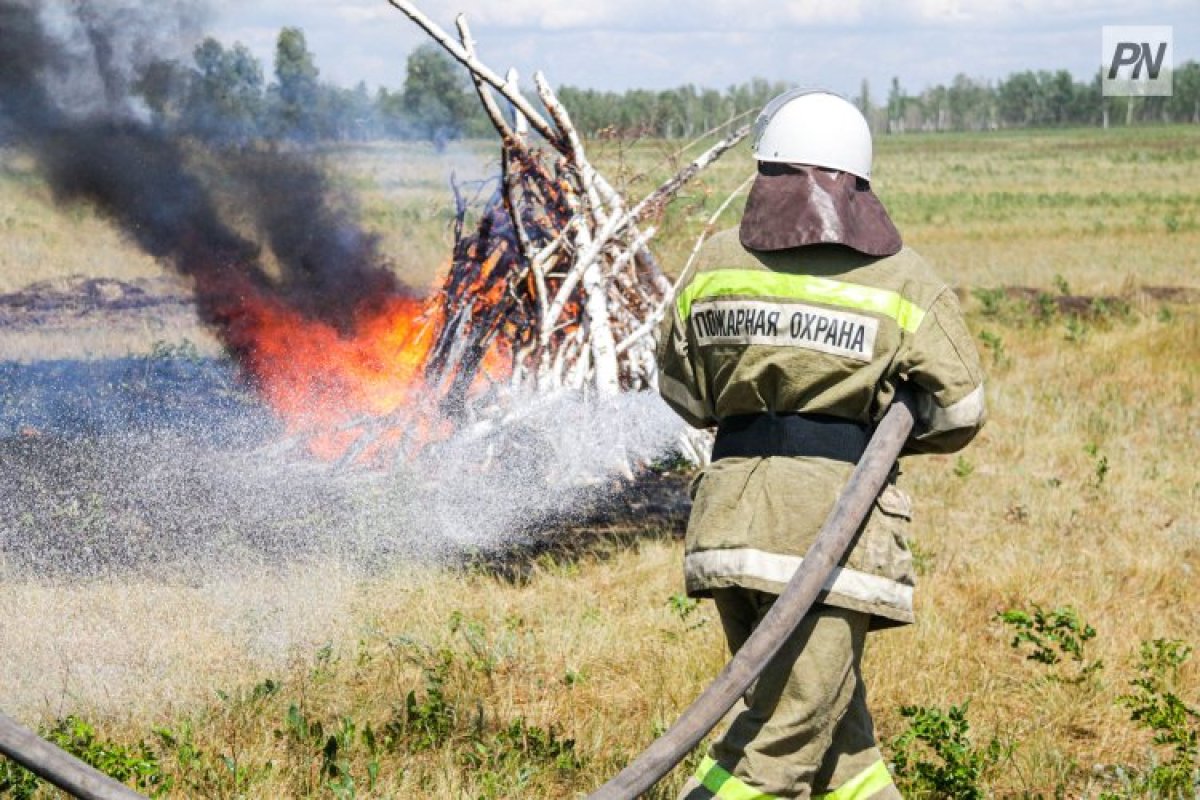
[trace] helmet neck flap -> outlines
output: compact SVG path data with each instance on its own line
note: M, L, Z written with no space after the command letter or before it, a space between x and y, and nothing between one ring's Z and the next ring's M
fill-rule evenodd
M819 244L843 245L870 256L882 257L898 253L902 246L901 237L880 201L871 190L868 182L852 174L809 166L760 162L757 176L750 192L740 227L740 241L747 249L763 251L774 251Z

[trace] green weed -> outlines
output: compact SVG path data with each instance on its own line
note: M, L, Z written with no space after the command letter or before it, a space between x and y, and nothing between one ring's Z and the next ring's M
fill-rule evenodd
M470 746L464 750L462 758L463 765L479 773L485 798L514 796L514 790L527 788L535 776L547 769L569 772L577 770L583 765L576 751L574 739L561 739L552 728L548 730L527 723L523 717L518 717L489 736L479 727Z
M1136 796L1185 799L1200 796L1200 709L1185 702L1176 694L1180 667L1190 658L1192 648L1180 640L1157 639L1141 643L1137 668L1138 676L1130 681L1131 691L1118 697L1117 702L1129 710L1131 722L1152 733L1153 744L1166 750L1167 758L1145 770L1121 769L1121 774L1127 776L1126 791ZM1117 798L1116 794L1104 798Z
M174 762L172 786L189 794L198 794L199 787L215 781L210 760L196 744L194 727L190 720L183 720L176 728L164 727L153 728L153 732L158 741L158 750L164 757L172 755Z
M158 756L150 746L143 742L128 746L103 739L92 724L74 715L70 715L39 731L41 736L62 749L119 782L132 785L156 798L170 790L172 782L163 771ZM3 759L0 763L0 795L20 800L31 799L43 784L42 780L13 762Z
M936 558L936 553L923 544L920 540L910 537L908 542L912 559L913 568L917 576L924 576L930 574L935 566Z
M1132 308L1128 302L1120 298L1104 297L1096 297L1091 300L1090 310L1093 317L1099 320L1119 319L1128 320L1132 313Z
M289 758L300 777L300 784L294 788L304 797L320 790L328 791L335 797L347 800L356 797L359 785L354 776L352 762L361 744L366 756L366 787L369 791L375 787L379 773L379 747L374 730L368 724L362 727L350 717L344 716L329 725L313 718L298 705L290 704L286 713L283 726L275 731L276 738L285 742Z
M1058 311L1058 306L1057 301L1053 295L1043 291L1037 294L1034 301L1034 308L1033 312L1035 322L1041 324L1046 324L1053 320L1057 315Z
M975 472L975 466L962 455L958 455L953 468L953 472L956 477L965 479Z
M1009 357L1006 352L1002 338L999 335L987 330L982 330L979 334L979 338L991 356L993 366L1000 368L1008 366L1010 362Z
M1084 621L1073 607L1065 606L1047 610L1032 602L1029 609L1011 609L997 613L994 617L1015 630L1010 646L1025 653L1027 659L1049 666L1059 665L1065 658L1074 663L1075 671L1073 675L1051 674L1049 678L1067 683L1080 683L1104 667L1101 660L1088 661L1085 656L1086 643L1096 637L1096 629Z
M1085 446L1085 452L1094 459L1091 477L1089 481L1089 486L1093 489L1099 490L1102 487L1111 468L1106 454L1101 453L1097 443L1092 442Z
M972 290L972 295L981 303L981 313L985 316L994 317L999 316L1006 306L1007 294L1003 287L996 288L980 288Z
M993 736L984 747L977 747L971 740L967 714L969 702L958 706L952 706L946 711L931 707L905 706L900 709L901 716L910 721L908 729L891 740L892 766L898 786L905 797L933 800L983 800L987 795L984 788L985 778L1000 762L1011 754L1012 748Z
M1066 317L1064 338L1068 341L1074 343L1079 343L1083 341L1086 336L1088 329L1082 318L1079 315L1073 314Z
M415 689L408 692L397 717L388 723L384 729L386 740L393 748L399 747L415 752L437 748L452 736L459 718L459 712L446 694L445 687L454 659L452 651L444 649L434 653L422 666L424 681L424 694L419 696Z
M491 676L499 663L499 656L495 647L491 644L485 627L482 622L468 619L458 612L451 614L450 625L450 631L461 635L468 647L466 663L468 667L487 676Z
M700 616L696 616L700 606L699 601L684 594L673 594L668 598L667 605L684 625L687 632L703 627L707 622L707 618Z
M0 796L21 800L32 798L42 784L41 780L31 772L6 758L0 758Z

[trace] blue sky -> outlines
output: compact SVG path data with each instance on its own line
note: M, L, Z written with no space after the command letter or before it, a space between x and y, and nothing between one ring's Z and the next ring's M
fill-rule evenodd
M1018 70L1067 68L1078 77L1092 76L1099 62L1101 25L1173 25L1175 62L1200 58L1200 3L1195 0L1125 0L1121 2L1074 0L786 0L782 2L619 0L604 3L575 0L417 0L420 9L451 31L456 12L465 11L484 59L500 71L514 64L526 76L541 68L555 85L568 84L601 89L666 88L686 83L720 88L758 76L855 94L866 77L877 100L881 100L893 75L911 92L962 74L992 80ZM276 33L284 25L302 26L325 78L347 86L364 79L370 86L403 84L405 55L426 37L386 0L217 0L208 30L224 42L242 41L269 65Z

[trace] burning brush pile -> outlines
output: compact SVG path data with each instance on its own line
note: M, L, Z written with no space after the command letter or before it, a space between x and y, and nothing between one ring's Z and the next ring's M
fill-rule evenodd
M655 388L654 331L673 288L646 245L656 230L640 223L655 217L689 179L745 137L747 127L736 130L632 207L590 163L568 114L540 72L533 77L544 115L519 90L514 70L502 78L478 58L465 17L457 17L457 42L409 2L391 1L469 70L482 105L501 138L501 177L471 231L465 229L469 203L458 192L454 253L440 288L423 304L398 299L366 311L355 320L353 335L309 338L305 348L321 367L278 379L278 370L258 370L268 396L295 427L292 442L347 464L383 465L451 435L480 438L518 422L532 405L542 409L566 392L601 398ZM686 434L677 443L689 459L703 460L704 446ZM313 394L332 387L338 402L328 403Z
M0 130L9 144L32 154L58 202L89 202L147 252L192 281L200 315L220 339L256 392L283 422L284 436L269 447L276 456L362 470L391 470L430 450L503 440L505 447L538 447L525 436L529 418L563 413L558 426L564 433L580 423L555 405L565 397L611 400L655 388L653 332L672 290L648 248L654 220L683 184L747 135L742 126L640 202L629 204L591 164L570 118L541 73L533 77L540 108L520 93L514 72L502 78L480 60L463 17L453 38L404 0L391 1L468 69L483 107L501 136L501 176L480 208L459 195L453 254L440 285L426 298L400 284L368 234L331 197L325 175L301 154L264 145L218 150L172 136L144 118L129 90L143 42L129 19L89 5L39 10L35 4L0 0ZM213 192L212 185L232 186L244 202L233 214ZM151 17L144 38L158 37L167 21ZM700 461L703 449L681 437L684 455ZM630 452L622 459L625 473L644 455Z

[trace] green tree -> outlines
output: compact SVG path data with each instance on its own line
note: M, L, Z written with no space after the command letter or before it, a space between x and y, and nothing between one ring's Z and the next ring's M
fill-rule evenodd
M1063 125L1075 120L1075 84L1068 70L1058 70L1045 81L1045 91L1047 114L1047 122L1056 125Z
M1176 68L1173 75L1173 95L1168 101L1168 109L1173 121L1182 122L1200 123L1200 63L1190 60Z
M949 129L948 89L940 84L923 91L921 97L921 106L924 111L924 127L939 131Z
M701 131L709 130L732 116L725 98L716 89L705 89L701 93L699 101L700 113L702 117L700 127Z
M1033 123L1034 108L1039 89L1036 73L1030 71L1024 71L1010 75L998 84L996 98L997 112L1000 122L1007 126L1022 127Z
M318 80L319 72L312 54L309 50L304 33L300 28L286 27L281 30L277 39L274 68L277 83L274 89L276 104L275 110L280 133L283 137L301 140L311 140L318 134L318 126L320 90Z
M206 138L217 138L241 142L257 135L264 110L264 80L261 65L244 45L237 43L227 50L216 40L210 37L197 46L193 54L195 66L190 85L184 119L188 131Z
M380 87L377 91L374 102L375 114L378 119L382 134L387 137L398 138L405 138L409 132L402 92L391 91L384 87Z
M657 111L659 135L668 138L684 136L691 136L693 132L688 117L688 104L687 89L692 87L682 87L679 89L660 92L655 100Z
M317 89L313 124L316 138L323 141L363 141L383 135L382 112L376 101L372 99L365 82L360 81L352 90L330 84L319 84Z
M380 126L376 111L365 82L360 80L353 90L343 92L348 114L349 138L360 140L376 138L381 134Z
M863 78L860 85L860 92L854 101L862 114L869 119L872 107L872 99L870 91L869 81L865 78Z
M460 136L478 112L478 102L465 74L455 61L433 43L425 43L414 50L408 57L403 94L403 104L410 126L417 137L433 141L440 146L446 141Z
M904 132L905 124L905 119L908 103L908 97L900 85L899 77L893 76L889 90L886 111L887 109L888 126L889 132L898 133Z
M986 128L990 121L990 91L985 85L970 78L963 73L956 75L946 92L946 104L949 114L949 126L958 130L978 130Z

